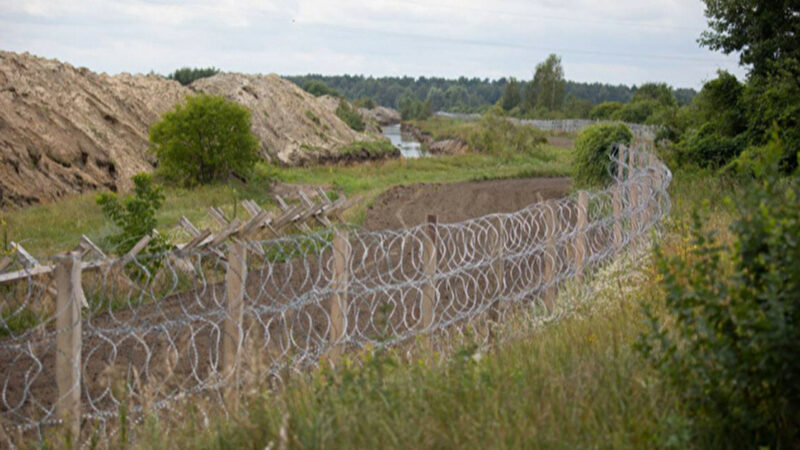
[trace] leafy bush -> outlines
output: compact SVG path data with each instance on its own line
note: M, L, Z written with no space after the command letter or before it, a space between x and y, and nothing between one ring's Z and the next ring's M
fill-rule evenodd
M718 168L726 164L741 154L747 145L746 137L742 135L730 137L718 132L714 123L706 123L699 129L691 129L686 132L677 148L680 164L688 163L707 168Z
M605 120L609 119L619 110L623 108L623 103L614 101L608 101L599 104L593 107L589 114L589 118L595 120Z
M763 181L742 198L737 198L738 218L730 227L735 239L732 250L722 248L713 233L703 232L700 214L694 213L692 246L688 254L668 257L658 251L658 266L666 296L666 317L662 318L648 310L650 331L640 337L638 348L683 395L685 409L695 422L701 447L730 448L754 448L764 446L783 448L795 447L800 437L800 272L800 246L796 241L800 233L800 176L796 173L790 180L779 180L773 175L765 176Z
M575 182L580 187L593 187L605 185L610 181L609 167L611 163L611 156L616 152L616 146L622 144L627 145L631 143L633 136L630 130L624 124L597 124L584 129L578 136L575 142Z
M377 105L377 104L373 98L369 97L363 97L355 101L355 106L358 108L364 108L370 110L374 109Z
M199 94L187 97L185 105L177 105L173 111L165 113L161 120L150 128L150 146L158 158L158 172L167 178L182 182L188 185L203 184L226 178L234 172L241 177L248 176L258 158L258 141L251 131L250 111L237 103L218 96Z
M320 81L313 80L303 84L302 88L309 93L317 97L324 95L327 95L338 98L342 97L341 93L336 90L329 87L324 83Z
M166 77L169 79L175 80L185 86L198 79L212 76L218 73L219 69L213 67L205 68L194 68L184 67L174 71Z
M433 116L433 108L431 103L427 100L424 102L412 97L404 97L400 99L399 106L402 120L409 120L416 119L423 120Z
M546 135L540 130L529 125L516 124L503 117L502 111L499 106L495 106L481 117L477 123L470 124L465 128L466 132L461 134L461 138L466 141L469 147L477 151L490 154L512 156L516 154L522 154L535 155L539 149L540 145L547 142Z
M356 109L352 107L348 101L341 99L335 111L336 116L346 123L350 128L361 133L365 130L365 123L360 113Z
M151 234L157 225L155 214L162 206L164 199L161 186L154 184L151 175L146 173L141 173L131 177L134 184L133 194L125 197L121 202L115 193L101 193L96 200L97 204L101 206L104 215L109 219L119 228L119 232L106 238L107 242L113 246L115 252L121 255L126 253L131 249L144 237ZM162 237L154 236L147 248L148 253L159 253L167 243Z
M626 104L610 116L614 120L618 120L631 123L646 123L651 116L662 108L661 104L656 100L642 100L644 101L631 102Z

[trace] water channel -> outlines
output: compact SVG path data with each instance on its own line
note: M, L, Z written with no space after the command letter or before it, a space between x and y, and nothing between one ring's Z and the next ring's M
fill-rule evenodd
M422 151L420 143L407 133L402 133L401 129L401 125L399 123L395 124L382 126L382 131L383 135L390 139L391 143L400 150L404 158L416 158L428 155Z

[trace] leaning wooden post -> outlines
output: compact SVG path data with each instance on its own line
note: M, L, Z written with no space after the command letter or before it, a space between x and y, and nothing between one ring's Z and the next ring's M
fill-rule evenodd
M82 266L79 257L80 252L71 252L57 257L54 276L57 290L56 301L56 349L55 368L58 397L56 405L56 412L59 419L63 420L66 425L73 443L77 443L80 435L81 407L80 403L81 391L81 363L82 341L81 300L83 296L81 281Z
M588 192L581 190L578 195L578 211L575 245L576 246L575 257L576 276L579 282L583 281L585 259L587 255L586 240L586 230L588 222Z
M545 235L544 270L543 283L549 286L544 289L544 300L548 310L552 312L556 289L554 282L556 277L556 261L557 255L556 242L557 230L556 230L558 219L557 221L556 213L553 209L554 205L542 204L545 212L544 217L546 230Z
M491 222L491 228L495 229L497 233L491 234L493 241L489 243L490 247L492 261L491 268L496 280L494 298L490 299L491 304L488 311L488 335L491 340L492 336L492 326L500 321L500 299L504 293L505 287L505 266L503 257L505 241L504 218L501 216L495 216Z
M330 342L331 346L327 353L329 361L335 364L339 359L344 350L344 341L346 334L346 323L348 295L347 291L349 280L349 270L351 255L351 250L347 231L338 229L334 232L333 241L333 263L332 286L334 293L330 298L329 313L331 322L330 333Z
M420 329L426 331L430 329L434 322L434 309L436 293L436 288L435 277L438 264L437 243L437 229L438 217L435 215L428 215L425 229L426 239L423 240L423 270L426 281L422 288ZM425 334L424 340L426 344L430 343L429 335Z
M228 244L226 280L226 314L223 322L222 343L222 374L227 378L230 385L226 402L230 409L235 409L238 396L236 387L239 376L239 352L242 346L243 336L242 320L243 316L247 269L247 243L237 238L232 238Z

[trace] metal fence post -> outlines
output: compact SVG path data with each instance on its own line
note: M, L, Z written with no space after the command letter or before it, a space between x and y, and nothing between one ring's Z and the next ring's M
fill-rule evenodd
M236 385L238 381L239 369L239 352L242 346L243 336L242 322L244 307L244 297L246 285L247 265L247 245L243 240L233 239L228 244L228 253L227 257L228 263L226 274L226 314L223 322L222 345L222 372L224 376L230 379L231 387L227 396L228 408L236 408Z
M79 257L79 252L71 252L57 257L54 276L57 290L56 301L56 353L55 364L56 382L59 396L56 405L56 411L58 418L64 421L70 433L73 443L77 443L80 435L81 407L80 403L81 391L81 364L82 342L81 300L83 296L81 281L82 266Z
M335 364L344 350L344 339L346 335L346 321L348 306L348 296L347 291L349 279L349 270L351 255L351 250L347 232L342 230L335 230L333 240L333 264L332 287L335 293L330 297L329 311L331 323L330 332L330 342L331 346L327 353L329 360Z

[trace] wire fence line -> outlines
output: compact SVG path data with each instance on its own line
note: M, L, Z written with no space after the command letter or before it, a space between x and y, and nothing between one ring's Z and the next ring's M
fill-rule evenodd
M454 330L500 322L520 306L533 306L541 316L559 315L556 291L569 280L579 281L645 235L671 209L667 190L672 174L652 153L620 147L609 165L614 182L601 192L580 191L564 199L538 202L511 214L494 214L452 224L429 223L406 229L370 231L341 226L303 235L264 240L253 239L247 223L208 244L158 254L83 261L78 251L60 255L43 262L54 274L49 280L31 268L25 276L1 285L0 362L0 431L11 446L23 439L44 439L53 428L65 428L80 442L113 434L123 410L129 420L199 394L228 408L236 399L236 387L315 365L322 359L334 361L350 349L396 345Z
M579 119L565 119L557 120L535 119L519 119L511 117L507 119L518 124L527 124L544 131L552 131L572 133L581 131L590 126L598 124L613 124L622 123L627 126L636 137L642 139L651 141L654 140L660 128L658 125L649 125L617 121L603 120ZM469 114L444 112L437 112L436 115L465 120L475 120L480 119L481 115L476 113Z

